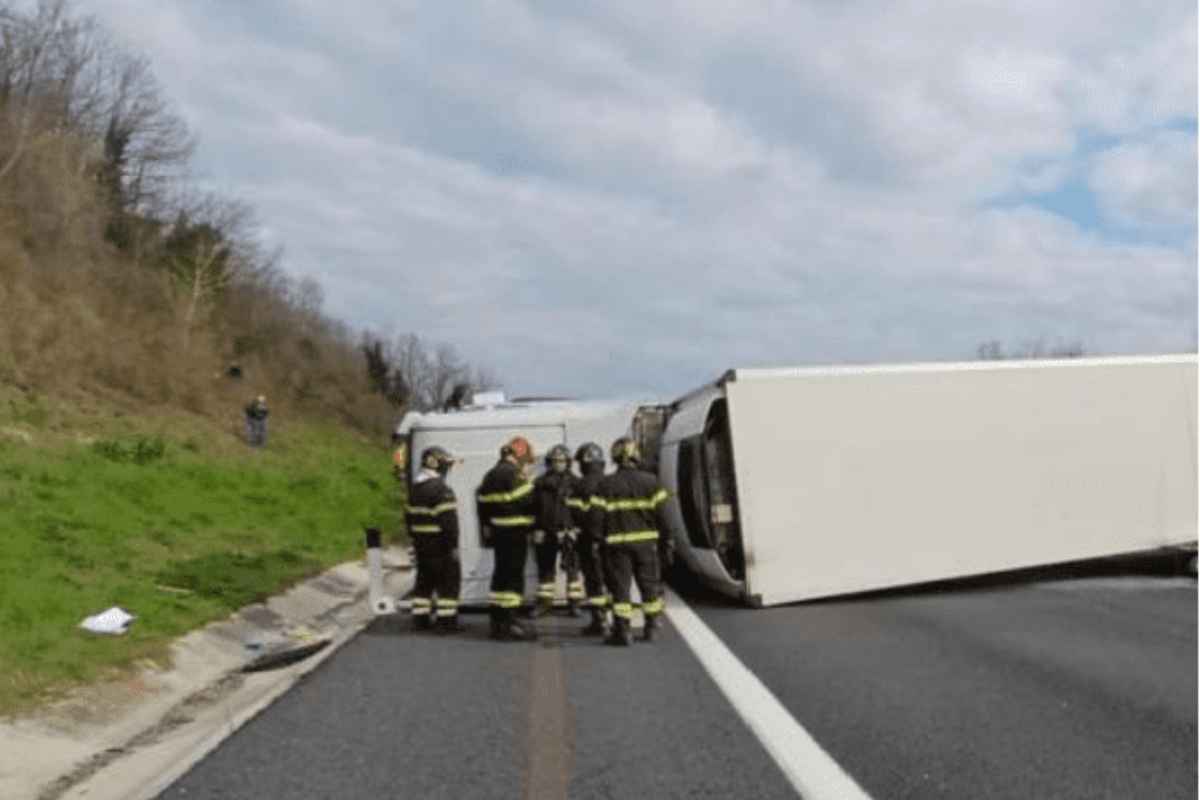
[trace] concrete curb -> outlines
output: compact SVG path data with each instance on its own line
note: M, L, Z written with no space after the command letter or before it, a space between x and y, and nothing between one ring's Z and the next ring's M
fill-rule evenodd
M45 800L75 798L124 800L155 797L227 738L346 644L374 618L367 602L368 573L362 561L339 565L261 604L245 607L228 618L182 637L172 645L173 665L169 670L147 669L129 679L79 690L66 700L34 716L0 723L0 752L21 753L20 763L0 759L0 797ZM390 549L385 556L385 586L395 597L407 591L413 581L404 552Z

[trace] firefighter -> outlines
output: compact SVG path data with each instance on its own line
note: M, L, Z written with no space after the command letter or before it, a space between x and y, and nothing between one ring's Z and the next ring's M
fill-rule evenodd
M524 437L516 436L500 449L500 460L484 477L476 492L477 512L484 544L493 548L495 558L489 599L492 638L500 640L536 639L536 631L521 624L515 617L524 597L524 572L528 549L528 541L536 520L534 487L525 473L534 460L532 446Z
M545 458L546 471L535 481L535 494L537 498L537 528L534 534L539 583L537 593L537 616L549 614L553 608L559 555L561 552L563 569L567 578L568 615L578 617L578 605L585 595L576 550L576 530L568 500L574 492L576 478L570 470L571 454L566 446L559 444L550 449Z
M638 468L640 458L636 441L623 436L612 443L611 456L619 471L601 479L594 494L589 500L589 526L593 536L603 536L606 581L612 594L613 628L605 643L628 646L631 642L632 609L630 583L635 580L642 598L642 609L645 620L643 641L652 641L663 609L659 552L660 542L670 542L664 507L668 496L655 475Z
M611 601L605 589L601 544L603 538L592 535L587 522L590 499L604 476L605 460L603 449L594 442L588 442L578 447L574 457L579 466L580 476L576 481L576 493L566 501L572 510L576 528L579 532L576 544L591 621L581 632L585 635L607 635L609 630L607 609Z
M415 551L417 572L414 591L411 596L411 614L418 629L427 630L435 627L431 616L435 616L439 632L453 633L462 630L458 620L458 603L461 581L461 570L459 560L459 533L456 496L444 480L455 461L448 451L433 445L422 452L420 473L416 477L409 495L406 513L406 522Z

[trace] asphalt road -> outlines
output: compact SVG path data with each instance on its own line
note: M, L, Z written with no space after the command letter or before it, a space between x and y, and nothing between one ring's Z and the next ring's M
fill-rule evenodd
M163 793L162 798L449 798L795 798L789 784L678 637L626 649L606 647L574 633L584 621L556 617L538 622L550 634L538 643L496 643L486 639L486 616L466 615L467 632L451 638L408 632L405 624L378 624L355 639Z
M1103 577L950 591L897 593L861 599L746 612L692 598L693 608L868 794L877 798L1189 798L1197 797L1197 596L1194 578Z
M1197 796L1197 594L1192 579L1108 577L904 593L752 611L691 594L688 603L838 763L874 798L1168 798ZM411 633L395 623L377 625L353 641L161 795L165 798L454 798L795 797L789 783L673 630L656 644L612 649L575 635L576 621L556 618L539 623L551 633L538 644L496 644L485 639L486 617L467 616L470 632L454 639Z

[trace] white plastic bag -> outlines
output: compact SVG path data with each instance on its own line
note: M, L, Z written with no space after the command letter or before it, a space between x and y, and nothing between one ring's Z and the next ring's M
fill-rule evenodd
M127 630L129 624L135 617L119 607L115 606L107 610L84 619L79 627L94 633L116 635L124 634Z

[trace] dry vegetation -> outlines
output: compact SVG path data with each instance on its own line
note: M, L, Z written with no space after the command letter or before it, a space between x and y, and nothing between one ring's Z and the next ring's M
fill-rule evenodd
M185 177L193 142L185 123L171 108L146 60L117 45L93 19L76 14L66 0L43 0L34 9L0 0L0 382L59 395L108 394L145 405L171 405L209 416L226 414L254 394L267 393L275 412L330 416L366 432L386 431L402 406L433 406L445 401L456 384L494 384L487 375L469 369L447 345L436 347L411 336L387 344L323 315L321 287L309 279L296 280L282 269L282 252L268 252L257 237L253 210L234 199L195 192ZM228 369L238 364L243 379L230 379Z

